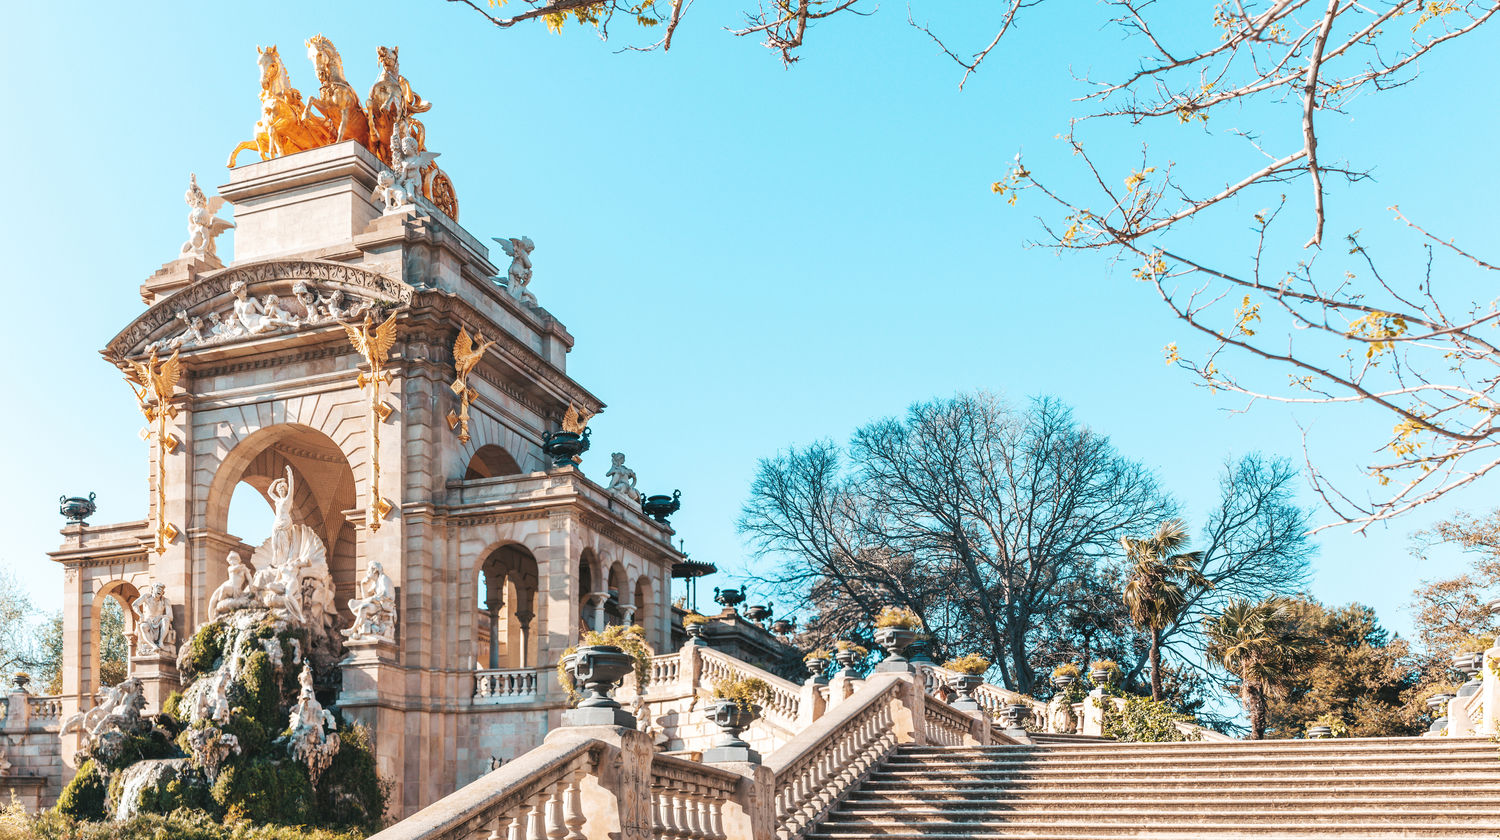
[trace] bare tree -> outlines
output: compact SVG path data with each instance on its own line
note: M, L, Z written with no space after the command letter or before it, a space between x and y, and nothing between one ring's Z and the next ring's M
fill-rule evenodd
M740 523L761 553L782 560L762 577L783 589L811 593L828 629L827 614L841 616L847 633L883 604L897 603L917 610L935 636L953 650L980 651L996 662L1006 686L1028 692L1036 681L1032 648L1039 626L1062 605L1062 596L1089 581L1117 550L1119 537L1140 522L1157 520L1174 510L1147 469L1118 455L1106 438L1079 425L1061 403L1044 398L1016 411L988 393L915 404L904 418L878 421L857 430L849 449L849 466L841 469L837 449L826 442L763 461Z

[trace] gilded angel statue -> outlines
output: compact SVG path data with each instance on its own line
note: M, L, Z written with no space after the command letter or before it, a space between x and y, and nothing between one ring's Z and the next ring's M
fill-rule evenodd
M528 237L524 236L517 238L493 238L512 261L507 273L508 288L514 297L532 305L538 304L536 298L527 288L532 277L532 264L530 255L536 245Z
M155 414L169 408L175 386L181 374L181 365L177 349L167 360L158 363L154 349L146 361L142 362L126 359L129 366L126 376L140 403L141 409L149 419L155 419Z
M389 352L395 341L397 312L393 311L383 323L375 327L372 315L367 311L362 325L358 326L342 323L352 345L363 358L369 367L369 373L360 372L356 380L360 387L384 377L389 381L389 375L383 368Z
M185 195L185 200L190 209L188 220L188 239L182 246L181 253L202 260L216 259L215 238L226 230L234 227L234 223L216 216L217 212L226 204L225 199L219 196L208 197L197 184L195 173L190 173L190 186Z
M460 442L468 443L470 437L468 433L469 407L473 397L466 380L468 375L478 363L488 349L495 341L484 341L482 333L476 333L472 339L462 325L453 347L455 371L456 377L450 388L460 399L460 409L457 413L450 411L447 418L451 429L458 429Z

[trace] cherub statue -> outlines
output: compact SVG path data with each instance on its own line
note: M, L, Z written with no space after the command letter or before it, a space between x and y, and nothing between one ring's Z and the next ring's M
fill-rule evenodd
M254 606L255 597L250 585L254 570L243 561L240 554L232 551L228 556L228 580L215 589L210 598L208 607L210 615L216 617L223 613Z
M372 308L374 304L368 300L357 299L353 303L346 306L349 296L342 290L335 289L329 297L326 306L329 316L340 321L348 321L356 318Z
M372 198L381 201L383 205L383 213L388 214L397 212L410 203L409 197L401 190L396 187L394 173L389 170L382 170L377 176L377 184L372 193Z
M154 655L159 653L175 655L176 634L173 624L173 609L165 594L165 585L154 581L148 588L131 606L132 613L136 616L136 654L142 656Z
M507 284L512 295L519 300L532 305L537 305L537 299L527 288L532 278L532 263L530 255L535 246L528 236L517 238L493 238L501 247L504 253L513 258L507 273Z
M354 618L350 627L341 632L351 641L359 641L371 636L393 642L396 617L396 604L393 585L389 577L385 575L379 561L371 561L359 588L359 597L348 601L348 607Z
M274 294L267 294L263 302L263 308L269 321L275 326L292 327L298 325L298 319L280 305L279 297Z
M624 464L625 454L618 452L611 454L612 464L605 476L611 479L608 490L633 502L640 502L641 494L636 486L637 480L636 473Z
M294 285L292 290L294 296L304 309L303 320L309 324L324 320L331 317L326 304L321 297L304 282L299 280Z
M197 184L195 174L190 174L190 186L184 198L190 209L188 220L188 239L182 246L181 253L200 260L217 259L215 251L215 238L224 231L235 226L232 222L217 217L216 213L226 202L221 196L207 197Z
M392 135L391 140L392 195L397 203L393 204L387 199L385 212L390 213L415 203L416 197L422 194L423 172L440 154L423 150L410 125L402 123Z
M258 299L248 294L248 290L244 281L236 280L231 285L231 291L236 298L233 305L233 313L236 321L243 332L251 334L266 332L276 328L277 324L269 317Z

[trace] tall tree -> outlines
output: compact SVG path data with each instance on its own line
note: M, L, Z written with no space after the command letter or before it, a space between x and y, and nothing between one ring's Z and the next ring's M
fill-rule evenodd
M1148 469L1117 454L1107 438L1084 427L1055 399L1036 399L1019 410L981 392L916 404L902 418L881 420L857 429L846 454L831 443L814 444L761 462L739 525L761 554L781 560L763 576L777 586L811 596L827 632L847 632L886 602L915 609L936 637L963 650L986 652L1008 687L1028 692L1037 681L1033 648L1039 627L1071 596L1098 579L1096 572L1116 554L1119 538L1129 530L1175 512Z
M1268 720L1268 697L1283 695L1288 690L1295 660L1306 655L1311 642L1296 622L1286 598L1272 598L1258 603L1242 600L1231 601L1221 614L1207 620L1208 651L1223 668L1238 679L1240 698L1249 720L1251 739L1258 740L1264 737Z
M1187 527L1182 520L1174 518L1161 523L1154 534L1145 538L1121 537L1127 560L1131 565L1123 596L1132 621L1150 634L1149 661L1152 700L1163 700L1161 657L1162 633L1177 622L1188 601L1192 590L1209 588L1212 584L1198 571L1204 557L1197 551L1178 552L1189 542Z

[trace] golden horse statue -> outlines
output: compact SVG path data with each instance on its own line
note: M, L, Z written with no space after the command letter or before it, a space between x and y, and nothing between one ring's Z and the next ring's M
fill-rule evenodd
M304 109L301 93L291 85L289 74L279 56L277 46L263 48L257 47L261 81L261 95L262 115L255 125L254 140L241 142L229 155L228 168L234 168L238 154L243 151L256 150L262 161L326 145L330 140L319 126L305 122L301 115Z
M398 47L378 47L377 52L381 73L371 88L365 106L369 121L369 133L370 147L385 164L392 165L392 139L398 127L405 123L421 148L425 148L425 127L414 117L431 109L432 105L413 92L407 79L398 72Z
M379 151L371 147L368 118L360 105L359 98L353 87L345 78L341 57L331 41L321 34L307 40L308 56L313 63L320 88L317 96L309 97L301 115L304 120L320 124L332 138L332 143L354 140L379 155ZM322 115L314 114L314 108Z

